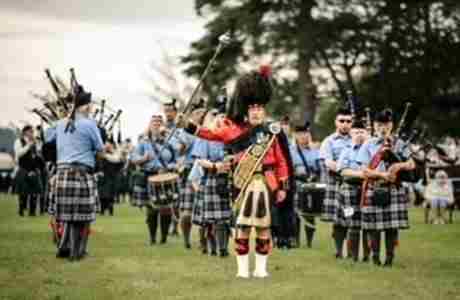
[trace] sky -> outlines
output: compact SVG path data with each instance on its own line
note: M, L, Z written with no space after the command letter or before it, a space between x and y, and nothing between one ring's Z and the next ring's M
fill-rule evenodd
M134 137L144 130L151 115L159 109L150 99L152 88L149 84L149 76L152 72L149 66L152 61L160 63L162 47L171 55L178 57L187 53L190 43L204 35L204 20L198 18L194 11L194 0L77 0L0 0L0 127L12 122L20 126L24 125L23 121L38 123L38 119L26 110L37 106L41 103L30 96L30 91L43 94L51 90L44 73L44 68L50 68L52 72L67 80L69 68L74 66L79 82L99 98L107 98L108 105L114 108L123 110L122 124L125 137Z

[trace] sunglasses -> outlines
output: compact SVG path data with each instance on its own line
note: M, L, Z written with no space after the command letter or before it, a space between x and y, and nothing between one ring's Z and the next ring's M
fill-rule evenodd
M339 119L338 122L341 123L352 123L352 120L346 119Z

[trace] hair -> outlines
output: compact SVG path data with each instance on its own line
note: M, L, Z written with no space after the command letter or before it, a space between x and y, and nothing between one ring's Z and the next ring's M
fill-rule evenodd
M449 178L447 173L443 170L438 170L435 174L435 178L437 179L441 177L444 177Z
M79 113L87 114L90 113L89 108L90 108L90 104L89 103L84 105L83 105L76 108L76 111Z
M385 123L392 122L393 120L393 114L392 110L387 108L381 111L376 114L375 119L376 122Z
M349 108L345 107L340 107L337 111L336 116L341 115L351 115L351 112Z
M352 124L352 128L359 129L366 129L365 123L364 121L359 119L355 119Z
M177 100L178 99L174 98L169 102L167 102L163 103L163 107L164 106L172 107L174 111L177 111L177 107L176 104Z
M25 125L22 130L22 134L26 134L24 133L30 130L33 130L33 127L30 125Z

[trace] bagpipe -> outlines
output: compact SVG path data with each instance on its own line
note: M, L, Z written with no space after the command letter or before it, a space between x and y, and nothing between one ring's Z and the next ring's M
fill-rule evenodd
M174 135L178 127L183 127L188 120L195 109L202 101L202 98L197 103L197 96L205 80L212 68L218 56L231 41L229 34L225 33L219 37L219 42L212 57L208 63L205 69L201 75L198 83L194 89L190 97L182 111L178 115L175 121L178 126L170 131L165 139L165 146L169 141Z
M70 84L66 85L63 80L57 77L53 77L49 69L45 69L45 73L53 91L53 95L49 93L42 95L35 93L31 93L32 97L43 102L41 107L34 108L29 111L39 117L42 122L51 128L56 127L58 122L64 119L68 120L65 130L65 132L72 132L75 128L75 117L77 109L76 101L80 94L84 92L83 88L78 82L73 68L70 69ZM106 100L95 100L91 102L92 111L90 117L95 120L104 143L108 142L121 145L122 141L121 124L121 120L122 110L116 110L107 105ZM56 162L56 141L50 142L45 141L44 127L41 126L39 135L43 142L42 151L42 155L45 161ZM115 131L118 124L118 133L117 140L115 140Z

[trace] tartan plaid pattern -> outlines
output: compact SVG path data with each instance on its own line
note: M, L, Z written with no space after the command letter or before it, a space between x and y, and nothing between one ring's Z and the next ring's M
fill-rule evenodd
M188 176L190 172L190 169L186 169L181 176L180 191L180 195L178 203L178 207L180 211L185 211L192 212L194 203L195 193L193 192L191 182L188 181Z
M147 188L147 177L145 173L143 172L138 171L133 174L132 183L133 186L132 189L130 200L131 205L137 207L142 207L146 205L149 201L148 193Z
M372 204L373 187L370 187L367 192L367 196L371 204L371 205L362 207L362 225L363 229L373 230L396 229L409 229L408 208L409 203L408 196L408 192L406 188L392 185L390 188L391 194L391 202L389 206L383 208L373 205Z
M232 211L230 203L230 192L224 195L220 195L217 191L217 175L208 175L203 178L203 184L201 185L196 197L193 207L192 222L197 225L210 224L220 221L229 221L232 215ZM228 187L230 188L232 184L231 181L227 180Z
M321 217L321 220L325 222L334 222L334 216L335 216L338 204L339 186L336 176L328 174L326 177L326 188Z
M353 185L346 183L342 183L339 189L338 204L336 212L334 216L334 224L341 225L341 226L356 229L361 229L362 223L362 216L360 203L361 199L361 186L357 185ZM355 213L350 217L346 218L344 214L344 209L347 207L352 207Z
M67 222L70 221L83 221L90 222L96 220L96 213L100 210L100 206L97 188L97 184L94 175L87 172L79 168L70 167L68 168L58 169L56 176L50 189L51 197L51 202L49 208L49 212L54 215L57 221Z
M52 175L54 176L49 176L47 181L46 186L45 195L48 202L48 211L50 214L54 214L52 204L56 202L55 201L54 197L55 193L54 189L55 187L55 181L56 175Z
M147 187L148 198L153 207L158 208L174 206L179 198L179 194L180 178L173 183L167 183L155 186L148 184Z

